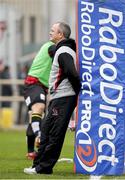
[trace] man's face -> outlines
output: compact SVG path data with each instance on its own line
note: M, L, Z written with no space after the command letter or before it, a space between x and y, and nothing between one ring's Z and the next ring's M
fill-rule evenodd
M56 45L61 39L62 41L63 35L60 31L59 28L59 24L54 24L51 28L49 35L50 35L50 41L54 42Z
M2 63L0 63L0 72L3 72L5 67L4 68L4 64Z

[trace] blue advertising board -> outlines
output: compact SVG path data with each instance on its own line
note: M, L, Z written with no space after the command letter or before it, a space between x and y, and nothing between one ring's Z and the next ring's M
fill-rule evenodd
M118 175L123 174L124 164L125 142L125 0L77 0L77 55L82 86L78 103L78 118L75 139L74 167L74 171L77 173L97 175Z

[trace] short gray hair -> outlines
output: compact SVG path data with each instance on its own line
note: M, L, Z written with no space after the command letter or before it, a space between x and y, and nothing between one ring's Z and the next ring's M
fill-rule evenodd
M63 22L57 22L59 25L60 30L63 34L66 39L70 39L69 38L71 34L71 29L69 25Z

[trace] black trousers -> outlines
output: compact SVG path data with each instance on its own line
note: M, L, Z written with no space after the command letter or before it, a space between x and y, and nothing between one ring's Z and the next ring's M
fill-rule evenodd
M41 129L41 142L40 146L38 150L38 154L33 163L33 167L35 167L38 173L46 171L51 171L53 167L57 161L60 155L64 140L66 132L70 119L71 116L76 106L77 102L77 96L68 96L70 97L65 97L52 100L49 105L48 110L48 114L44 121L43 121Z

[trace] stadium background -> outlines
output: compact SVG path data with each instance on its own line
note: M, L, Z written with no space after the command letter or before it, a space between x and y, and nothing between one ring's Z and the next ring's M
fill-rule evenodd
M75 38L75 0L14 0L0 0L0 67L4 65L4 71L0 79L0 112L1 110L0 117L0 127L11 127L17 125L21 125L26 123L27 119L26 107L23 101L22 94L22 88L23 80L18 79L24 79L28 69L36 53L44 42L48 40L50 27L56 21L65 21L70 24L72 31L72 37Z

